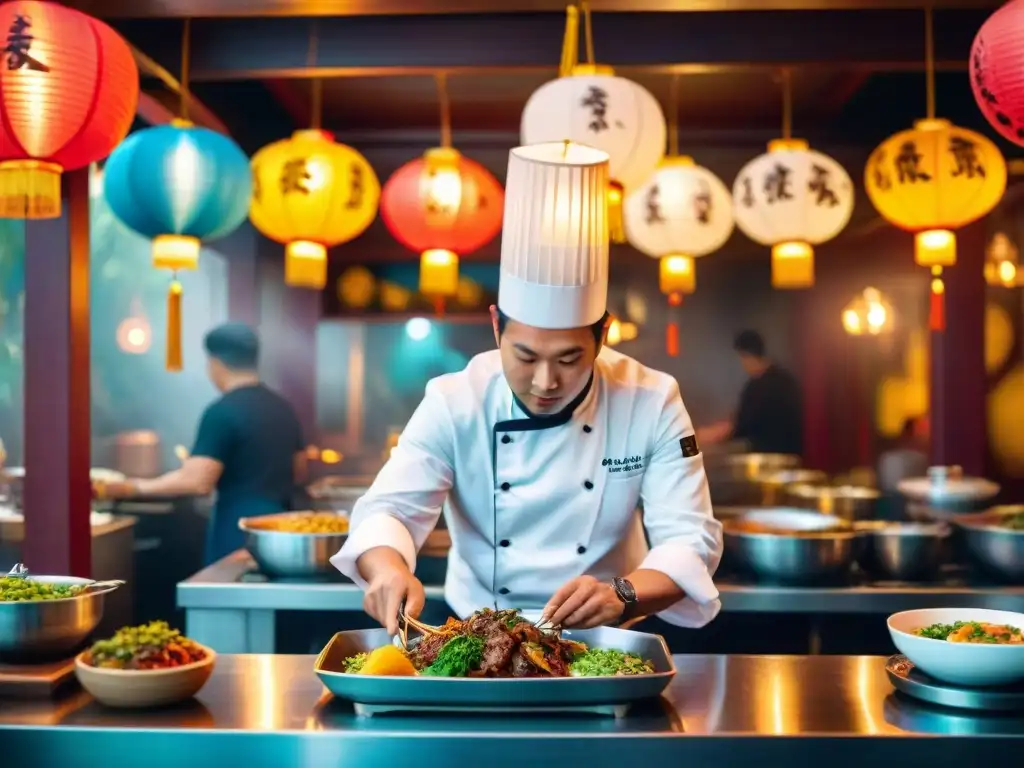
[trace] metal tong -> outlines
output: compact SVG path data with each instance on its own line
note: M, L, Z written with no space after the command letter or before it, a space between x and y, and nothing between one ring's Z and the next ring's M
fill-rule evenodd
M113 580L93 581L83 585L83 592L95 590L118 588L125 585L125 580ZM11 570L7 575L8 578L23 579L29 578L30 574L27 568L24 564L18 563L13 566Z

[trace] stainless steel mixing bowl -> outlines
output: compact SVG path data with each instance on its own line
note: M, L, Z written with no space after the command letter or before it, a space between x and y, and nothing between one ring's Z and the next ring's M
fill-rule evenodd
M853 486L830 486L803 482L786 486L783 491L785 503L831 515L850 521L867 520L875 518L880 495L878 491L872 488Z
M82 648L103 617L105 595L117 588L112 586L74 597L54 600L7 602L0 601L0 659L15 661L49 660L70 657ZM32 576L30 580L51 583L82 585L93 583L90 579L61 576Z
M954 520L961 533L963 542L971 559L988 573L1002 580L1013 583L1024 583L1024 530L1017 530L1005 527L1004 523L1008 517L1024 514L1024 505L994 507L982 513L958 516Z
M714 503L726 505L763 504L764 491L758 478L778 471L798 468L801 460L800 456L785 454L750 453L731 453L713 454L709 451L705 459L705 466Z
M865 534L858 562L865 571L876 578L901 581L912 581L926 579L934 575L946 557L950 528L942 523L908 523L875 521L867 524L859 524L855 527Z
M283 578L318 578L335 577L340 579L341 575L330 562L330 558L338 552L347 539L347 534L326 533L322 534L292 533L261 529L259 523L279 518L293 516L297 513L283 513L239 520L239 526L246 534L246 547L263 573L269 576Z
M776 508L754 511L724 522L724 542L730 561L736 566L749 571L762 580L779 583L804 585L837 580L848 573L859 551L858 544L863 535L841 519L801 509ZM770 527L777 528L779 532L755 532L743 530L739 527L747 521Z

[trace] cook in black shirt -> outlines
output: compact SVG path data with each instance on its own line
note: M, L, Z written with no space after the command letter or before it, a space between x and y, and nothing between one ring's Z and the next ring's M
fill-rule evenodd
M260 382L257 370L259 343L255 331L242 323L229 323L211 330L204 339L210 378L223 395L207 407L202 416L193 449L180 468L153 479L137 479L115 484L100 484L96 492L106 499L124 496L171 496L206 495L216 489L217 497L207 533L206 562L211 563L242 547L245 537L236 524L243 517L287 511L298 484L305 482L306 469L301 426L296 414L288 402Z
M738 408L734 421L722 423L701 430L700 440L706 444L727 440L745 441L752 452L763 453L780 453L802 455L803 445L802 397L797 381L789 372L775 364L766 355L765 344L760 334L752 330L746 330L736 336L734 347L749 378L742 391Z

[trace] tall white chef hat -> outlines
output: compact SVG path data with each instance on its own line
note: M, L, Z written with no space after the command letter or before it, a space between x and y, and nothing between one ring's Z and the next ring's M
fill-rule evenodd
M588 326L600 320L607 309L609 238L606 191L609 180L609 155L601 150L570 142L553 142L520 147L510 150L505 196L498 303L499 309L512 319L538 328L561 329Z

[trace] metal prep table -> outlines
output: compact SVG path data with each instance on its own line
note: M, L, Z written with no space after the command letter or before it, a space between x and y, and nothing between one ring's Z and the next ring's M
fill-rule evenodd
M314 656L221 656L211 679L194 701L168 709L146 712L109 710L96 704L79 690L55 702L0 702L0 738L8 763L23 768L137 768L198 768L242 765L253 768L289 766L383 768L401 765L470 765L483 760L489 768L539 766L642 764L655 765L781 766L826 764L831 768L857 767L882 761L908 766L1011 765L1024 746L1024 716L976 715L929 707L895 694L883 670L883 657L675 656L678 674L662 699L635 708L620 718L546 715L458 716L416 715L357 717L350 706L331 699L312 671Z
M284 582L247 580L255 570L255 564L247 553L241 550L221 560L177 585L177 604L186 614L186 631L191 637L224 653L273 653L276 649L276 614L281 611L362 612L362 592L350 582ZM822 617L857 614L867 617L918 608L949 606L1017 610L1024 601L1024 588L977 583L955 574L938 584L897 584L884 582L843 586L795 587L753 585L716 577L723 607L723 619L739 614L798 615L808 618L811 635L809 649L816 653L815 626ZM443 588L438 585L426 585L427 601L443 604ZM346 617L338 617L336 629L358 628L346 625Z

